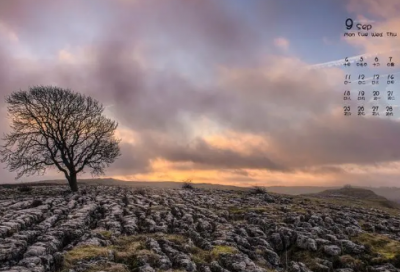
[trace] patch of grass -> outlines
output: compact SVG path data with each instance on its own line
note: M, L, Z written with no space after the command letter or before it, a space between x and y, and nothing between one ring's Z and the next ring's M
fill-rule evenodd
M190 251L191 255L191 259L197 264L206 264L211 262L212 260L210 253L210 251L207 251L202 249L195 246L193 247L192 247Z
M144 234L128 236L123 236L119 237L119 238L114 246L116 258L118 261L126 264L130 263L131 264L133 260L138 259L135 257L146 255L150 259L155 259L155 254L150 251L146 249L145 242L146 238L162 239L162 238L177 244L180 245L184 245L187 241L186 237L179 235L172 234L154 233Z
M110 247L88 246L78 246L67 252L64 256L64 268L71 268L78 262L82 260L87 260L101 256L108 257L108 250L112 249Z
M232 214L240 214L245 213L245 209L244 208L234 207L230 207L232 208L228 208L228 212Z
M178 244L182 244L187 242L187 238L184 236L176 234L167 234L159 232L155 232L157 233L147 233L134 235L126 236L120 236L117 241L116 244L118 246L123 246L128 245L134 242L138 242L142 243L148 238L160 239L163 238L170 241L174 242Z
M187 243L187 238L181 235L171 234L166 234L168 235L164 235L164 238L174 243L179 245L183 245Z
M303 206L298 204L298 203L294 204L285 206L291 211L289 212L294 212L298 213L305 214L307 213L307 209Z
M358 242L366 246L370 249L372 253L378 254L378 257L382 258L387 261L392 261L400 257L400 242L391 239L384 235L367 233L362 233L352 239L353 241Z
M291 261L302 262L305 264L311 269L312 266L315 266L315 263L314 258L317 257L315 253L307 250L303 250L296 248L291 248L291 249L287 251L288 257L288 262L289 260ZM284 252L281 257L282 262L285 263L285 257L286 252Z
M357 259L350 255L344 255L340 256L337 256L337 260L339 261L340 266L344 267L351 268L355 269L355 271L361 271L363 270L365 266L363 262L361 260Z
M145 242L146 237L155 237L156 234L151 235L147 235L143 234L144 235L124 236L120 237L114 246L115 252L115 262L126 264L131 271L136 269L143 264L143 260L153 265L158 259L157 255L150 250L146 249Z
M252 212L261 213L266 212L271 210L270 208L264 207L250 207L252 208L248 208L248 211Z
M216 246L211 250L210 254L213 260L214 259L218 259L219 255L225 253L233 254L238 253L238 250L236 248L229 246Z
M311 271L319 272L326 271L325 269L321 267L318 263L317 258L327 260L331 262L334 270L340 268L350 267L354 269L355 272L366 271L364 263L360 260L349 255L335 256L330 257L325 255L322 251L313 251L305 250L301 249L296 246L293 246L286 251L281 252L280 256L281 262L285 267L286 263L286 252L287 254L287 265L291 261L300 262L304 263Z
M264 212L271 211L271 209L266 207L232 207L228 209L229 213L234 214L243 214L249 212L263 213Z
M145 249L144 240L145 239L140 239L143 237L124 236L126 237L120 237L114 247L116 251L116 257L120 257L123 258L127 257L138 250Z
M85 271L88 272L98 272L102 271L113 272L129 272L129 270L124 265L120 264L103 264L101 265L95 265Z
M327 197L322 198L314 197L308 197L314 204L317 200L321 203L338 205L336 206L341 207L345 206L347 207L364 208L368 208L366 209L372 208L380 210L386 212L391 215L398 216L399 212L399 208L395 208L397 204L394 204L387 200L364 199L339 198Z
M320 271L327 271L322 269L321 268L316 260L316 258L325 259L331 261L333 261L334 257L326 257L322 251L318 251L314 252L315 251L304 250L299 248L295 246L292 247L286 251L282 252L280 256L282 264L286 265L286 253L287 255L287 263L289 266L290 262L290 261L301 262L305 264L311 271L319 272ZM336 268L335 265L334 268Z
M241 225L249 223L247 221L247 220L236 219L238 220L234 220L234 223L237 225Z
M197 264L207 264L213 261L218 260L220 254L226 253L233 254L238 253L238 251L236 248L228 246L216 246L211 250L210 251L204 250L195 246L193 247L192 247L190 251L192 260Z
M120 236L116 241L115 245L107 247L91 246L81 246L73 249L65 254L64 259L63 271L67 271L75 266L80 260L88 260L101 256L108 257L108 250L113 250L115 255L115 260L116 264L112 266L108 264L97 265L90 268L88 272L106 271L115 272L121 272L134 271L144 263L148 263L152 266L158 262L158 255L146 248L145 244L146 238L153 238L157 240L162 238L181 246L187 244L187 239L185 236L173 234L152 233L150 234L144 234L128 236ZM239 252L236 248L228 246L215 246L212 250L208 251L202 249L195 246L190 249L191 256L193 261L198 264L206 264L218 259L220 254L227 253L233 254ZM104 236L111 235L111 232L102 230L96 230Z
M157 211L161 212L164 211L168 211L169 209L170 208L162 205L153 205L151 208L152 211Z
M111 239L111 237L113 233L111 231L105 230L96 230L98 231L94 231L100 234L107 239Z

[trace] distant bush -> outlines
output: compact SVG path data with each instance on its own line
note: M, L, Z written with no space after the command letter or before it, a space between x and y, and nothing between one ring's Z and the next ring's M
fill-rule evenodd
M182 190L183 189L193 190L194 188L193 183L192 185L192 180L188 179L186 180L185 180L182 186Z
M134 194L138 194L144 196L147 194L147 190L144 188L138 188L133 191Z
M249 193L252 194L268 194L267 189L265 187L257 186L253 186L255 187L251 188Z
M345 184L343 188L353 188L353 186L349 184L346 184L346 186Z
M19 186L18 189L19 192L31 192L32 190L32 188L26 185L21 185L23 186Z

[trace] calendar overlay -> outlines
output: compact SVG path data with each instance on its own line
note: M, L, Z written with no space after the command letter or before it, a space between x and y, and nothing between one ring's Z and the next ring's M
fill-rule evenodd
M392 117L396 115L400 117L400 108L398 102L400 102L400 62L400 58L399 49L387 52L352 57L346 57L341 64L345 72L342 84L343 87L342 92L344 104L343 107L343 113L345 117L356 116L377 116L375 117L384 116ZM389 31L385 32L380 32L372 31L373 27L372 24L355 23L352 19L347 19L346 24L347 30L356 29L352 32L345 32L344 37L351 39L356 39L360 37L371 39L381 39L379 38L393 39L397 38L397 33Z

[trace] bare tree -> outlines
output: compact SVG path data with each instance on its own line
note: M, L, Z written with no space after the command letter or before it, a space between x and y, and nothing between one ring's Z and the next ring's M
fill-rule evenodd
M99 102L90 97L69 90L51 86L36 86L27 91L20 91L14 92L5 99L8 105L8 116L11 122L12 132L3 136L5 143L1 148L0 153L2 162L7 164L8 170L17 172L16 180L25 175L44 174L47 168L53 167L64 173L72 191L76 192L78 188L77 181L77 174L82 172L89 167L93 176L98 176L104 174L103 169L111 164L120 154L119 141L113 136L118 124L102 115L104 108Z

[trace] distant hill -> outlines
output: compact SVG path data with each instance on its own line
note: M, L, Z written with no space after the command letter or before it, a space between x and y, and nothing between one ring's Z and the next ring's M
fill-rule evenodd
M335 189L331 189L325 190L316 194L316 195L328 197L347 197L363 199L376 199L378 200L387 199L383 197L376 194L372 191L367 189L351 187L342 187L344 188Z
M150 181L126 181L110 178L106 178L102 179L80 179L79 183L90 185L112 185L119 186L142 187L168 188L173 189L181 188L183 182L163 181L154 182ZM331 190L340 189L340 187L303 186L266 186L265 188L269 191L274 193L292 195L314 194L322 192L326 190ZM380 196L387 198L389 200L400 203L400 188L396 187L353 187L356 188L361 188L369 190ZM194 186L201 188L215 189L236 190L247 190L249 187L244 187L228 185L201 183L194 183ZM67 184L67 180L45 180L41 181L26 183L23 184L47 185L52 184ZM13 184L0 184L0 185L16 186L21 184L11 183Z
M266 187L269 191L277 193L293 195L306 194L313 194L322 192L328 190L340 189L340 187L334 187L300 186L273 186L271 187ZM400 203L400 187L358 187L354 186L353 188L360 188L369 190L380 196L382 196L390 200L395 202Z
M377 194L383 196L388 199L395 202L400 203L400 188L396 187L380 187L376 188L366 188L371 190Z
M331 189L325 190L321 192L312 194L303 194L306 196L312 196L320 198L329 199L334 199L346 202L362 203L362 202L376 205L388 208L400 208L400 204L394 202L384 197L377 194L371 190L357 187L344 187L337 189Z
M170 189L177 189L182 188L183 182L162 181L152 182L154 181L126 181L110 178L106 178L104 179L80 179L78 184L93 185L97 185L120 186L127 186L136 188L143 187L161 188ZM249 188L226 185L215 184L201 183L193 183L194 186L198 188L214 189L233 190L246 190ZM45 181L26 182L22 184L27 185L33 185L37 186L44 185L68 185L68 182L65 180L43 180ZM22 185L17 183L10 184L0 184L0 186L17 186Z
M276 193L286 194L291 195L296 195L305 194L318 193L328 189L336 189L340 187L329 187L309 186L268 186L270 187L265 187L270 191Z

